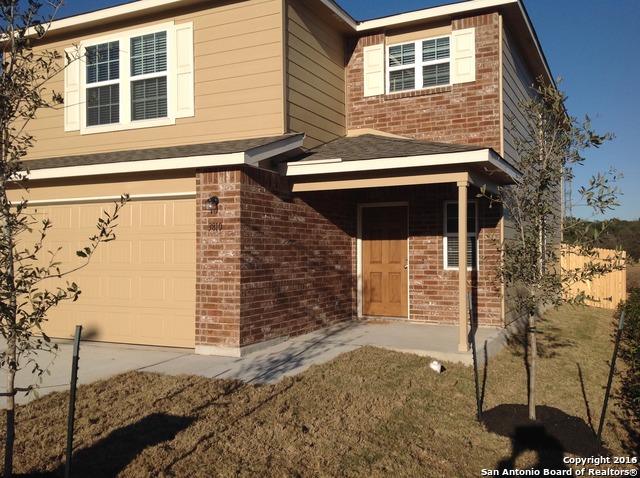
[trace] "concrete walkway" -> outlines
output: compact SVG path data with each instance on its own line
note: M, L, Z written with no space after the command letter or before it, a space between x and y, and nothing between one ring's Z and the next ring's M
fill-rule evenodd
M440 360L472 364L472 352L457 353L458 326L446 326L388 322L350 322L291 339L241 358L233 358L197 355L190 349L139 346L85 342L81 342L78 378L81 385L132 370L174 374L192 374L215 378L234 378L253 383L273 383L285 376L295 375L307 369L312 365L326 362L345 352L369 345L431 357ZM52 364L50 354L42 353L40 363L44 367L49 366L49 375L45 374L38 391L39 396L54 391L69 389L73 348L72 341L59 341L59 354ZM505 330L482 328L477 331L476 337L479 359L483 363L486 356L490 357L504 345ZM18 387L25 387L34 382L34 377L28 369L18 373ZM22 405L36 398L31 393L27 398L21 392L17 398ZM4 377L0 377L0 391L4 391Z

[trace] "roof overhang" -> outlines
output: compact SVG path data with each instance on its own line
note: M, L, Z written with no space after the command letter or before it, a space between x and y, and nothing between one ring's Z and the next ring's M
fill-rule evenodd
M340 29L347 34L402 28L427 22L449 21L455 18L475 13L498 11L505 17L512 33L526 54L528 61L535 65L536 75L543 74L553 83L553 77L529 17L521 0L480 0L466 1L418 10L365 21L356 21L334 0L314 0L326 9ZM51 24L47 35L71 34L85 30L106 27L121 21L131 21L171 12L176 9L194 7L198 5L210 6L211 2L204 0L138 0L120 5L56 20Z
M339 158L332 159L308 160L284 164L280 165L280 172L292 179L294 192L408 185L469 181L479 187L485 186L490 190L496 191L499 185L510 184L521 176L520 172L491 149L479 149L477 150L449 153L343 161Z
M30 169L28 176L30 180L42 180L94 176L114 174L124 174L206 168L212 167L245 165L258 167L260 162L294 151L302 147L305 134L293 134L283 136L266 143L240 151L228 152L216 154L207 154L183 156L178 155L139 160L134 159L125 161L101 162L94 164L85 164L51 167L46 167L46 160L39 160L39 169ZM158 148L158 156L167 149ZM243 141L237 141L238 145L242 145ZM29 169L29 161L24 163ZM137 152L131 152L133 157Z

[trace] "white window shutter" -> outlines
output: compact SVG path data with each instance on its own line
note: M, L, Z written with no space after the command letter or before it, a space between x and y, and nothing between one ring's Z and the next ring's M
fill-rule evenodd
M364 73L364 96L366 97L384 94L385 88L384 65L384 47L383 43L382 44L364 47L363 51Z
M193 23L179 24L175 28L175 36L176 40L174 44L175 49L176 67L176 106L175 115L177 118L186 117L191 117L195 115L194 96L194 48Z
M70 48L65 50L64 92L64 131L67 132L80 130L80 68L81 62L79 58L78 48Z
M475 73L476 68L475 63L475 28L466 29L453 31L451 36L452 40L452 76L451 80L453 84L471 82L475 81L476 76Z

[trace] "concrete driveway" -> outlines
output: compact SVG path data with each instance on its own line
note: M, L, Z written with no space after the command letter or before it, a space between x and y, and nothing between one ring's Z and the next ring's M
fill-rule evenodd
M313 365L326 362L345 352L367 345L428 356L441 361L457 361L472 365L472 352L457 353L458 326L425 325L396 322L366 322L354 321L290 339L261 351L239 358L196 355L192 349L171 348L85 342L81 342L78 378L81 385L132 370L172 374L193 374L213 378L234 378L253 383L273 383L285 376L298 374ZM59 341L59 352L52 363L50 354L42 353L39 361L40 365L48 368L49 374L45 374L38 390L39 395L69 389L73 349L73 341ZM505 330L482 328L477 331L476 340L480 361L498 351L504 344ZM26 387L34 382L34 377L28 369L18 373L18 386ZM23 404L35 399L34 394L19 393L17 402ZM1 380L0 390L4 391L5 380Z

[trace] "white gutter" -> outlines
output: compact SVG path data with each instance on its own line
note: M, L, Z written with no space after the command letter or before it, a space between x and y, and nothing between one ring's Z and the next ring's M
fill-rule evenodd
M304 161L282 164L280 170L282 174L290 177L314 175L372 171L393 170L418 167L449 166L478 163L489 163L497 169L502 171L513 178L520 178L520 173L489 149L482 150L414 156L345 161L338 158L332 160Z
M356 30L360 32L370 30L391 27L412 22L426 20L460 14L474 11L485 8L489 8L518 3L518 0L475 0L469 1L414 11L362 22L357 26Z
M257 166L260 161L270 158L302 146L304 135L299 134L262 146L256 147L244 152L240 152L223 154L205 155L134 161L123 161L119 162L37 169L29 172L28 178L32 180L80 177L114 174L163 171L200 168L239 165Z
M97 21L103 21L110 18L138 13L151 8L180 3L185 0L138 0L133 2L106 8L53 21L48 31L53 31L71 27L86 23L91 23Z

